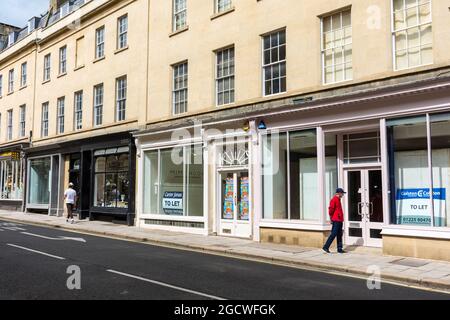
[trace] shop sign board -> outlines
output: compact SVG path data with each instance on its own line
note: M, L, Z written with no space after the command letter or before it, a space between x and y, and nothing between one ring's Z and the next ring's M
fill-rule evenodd
M163 202L162 206L165 214L170 215L183 215L183 192L165 192L162 200Z
M431 226L431 220L430 192L428 188L416 188L414 189L397 189L396 197L397 207L397 224L405 224L422 225ZM435 188L433 191L433 201L435 220L435 226L439 226L443 225L446 214L446 188Z

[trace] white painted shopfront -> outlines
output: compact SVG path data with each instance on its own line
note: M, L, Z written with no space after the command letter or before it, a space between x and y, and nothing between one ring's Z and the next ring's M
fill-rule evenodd
M138 209L138 225L146 227L246 238L260 241L263 234L274 231L272 239L280 235L280 243L291 243L281 234L298 231L325 236L330 229L327 207L336 187L344 187L348 193L343 200L345 215L345 244L352 245L383 247L383 237L392 236L443 239L450 239L450 93L449 84L410 89L310 106L300 106L271 113L254 114L250 117L202 124L200 134L190 139L174 141L170 136L171 130L140 133L136 135L140 152L138 204L154 198L152 209L145 204ZM160 153L165 149L181 145L184 149L184 163L179 166L179 184L164 184L161 168L168 165L159 159L158 169L148 165L148 155ZM158 188L165 188L164 192L180 192L183 209L170 213L157 209L165 200ZM199 175L196 179L203 182L203 186L195 186L191 181L189 157L185 150L198 146L203 159L195 165ZM233 134L225 134L225 129L234 129ZM156 180L148 181L151 174L156 175ZM262 119L265 126L259 126ZM194 200L195 206L188 205Z

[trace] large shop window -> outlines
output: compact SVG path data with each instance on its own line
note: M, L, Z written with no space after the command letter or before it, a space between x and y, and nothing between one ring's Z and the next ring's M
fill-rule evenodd
M329 202L332 197L333 197L338 186L338 178L337 145L337 136L334 134L325 134L325 208L328 208ZM326 214L328 220L330 215Z
M48 205L49 201L51 181L50 179L51 161L50 156L45 158L33 159L29 161L30 170L29 183L29 194L28 203L38 205Z
M145 153L144 166L144 214L156 214L172 216L179 216L202 217L203 213L203 153L201 144L196 146L178 147L174 148L149 151Z
M318 198L317 135L315 130L308 130L306 131L291 132L279 134L271 134L263 137L263 180L264 206L263 215L264 219L312 220L319 220L320 216Z
M388 127L390 174L391 196L391 223L396 224L444 227L450 224L448 212L450 203L449 199L450 177L450 114L439 114L435 115L393 120L387 122ZM430 190L432 185L432 200ZM428 136L428 124L430 129ZM431 140L431 146L427 143Z
M23 187L23 183L22 162L19 154L15 152L7 153L0 156L0 189L1 193L0 198L2 200L22 200Z
M103 150L98 150L94 152L95 160L95 174L94 197L94 207L116 208L123 209L127 209L129 202L129 187L130 183L129 166L129 147L120 147Z

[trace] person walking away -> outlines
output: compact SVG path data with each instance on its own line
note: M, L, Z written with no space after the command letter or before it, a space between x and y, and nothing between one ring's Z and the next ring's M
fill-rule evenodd
M67 218L66 222L74 223L73 212L77 198L77 194L73 187L74 187L74 183L69 183L69 188L65 191L64 196L65 201L67 209Z
M323 249L326 253L330 253L329 249L335 238L337 238L337 245L338 253L346 253L343 249L343 244L342 240L343 234L343 229L344 215L342 207L341 200L346 192L342 188L338 188L334 197L331 199L329 209L329 214L332 226L331 234L323 247Z

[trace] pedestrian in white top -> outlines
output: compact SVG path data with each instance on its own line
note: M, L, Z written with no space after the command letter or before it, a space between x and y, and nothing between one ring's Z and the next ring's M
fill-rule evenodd
M69 188L65 191L64 196L65 201L67 209L67 220L65 221L69 222L69 219L72 224L74 223L73 212L77 199L77 194L75 190L73 189L74 185L73 183L69 183Z

